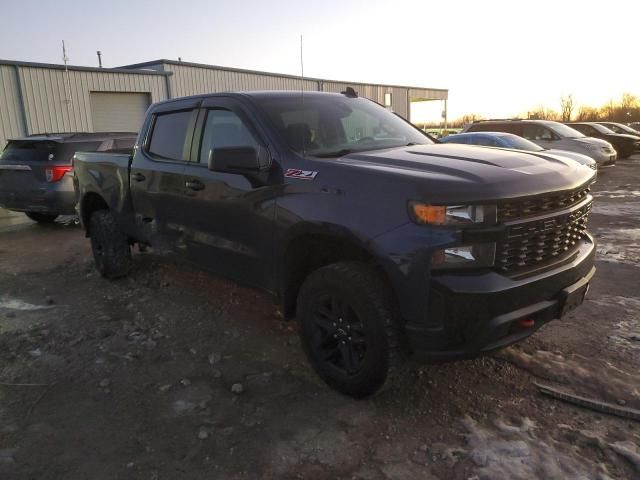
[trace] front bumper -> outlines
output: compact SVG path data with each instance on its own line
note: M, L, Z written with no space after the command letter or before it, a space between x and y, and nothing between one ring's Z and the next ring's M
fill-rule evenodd
M561 317L582 301L595 270L593 266L595 246L591 238L586 238L580 248L578 256L568 263L538 275L516 280L492 272L476 275L466 274L450 274L433 276L429 293L428 323L409 323L404 327L410 348L416 356L436 360L470 357L488 352L522 340L550 321Z
M594 159L599 166L603 166L614 165L617 159L617 154L615 151L611 152L597 151L589 151L588 156Z

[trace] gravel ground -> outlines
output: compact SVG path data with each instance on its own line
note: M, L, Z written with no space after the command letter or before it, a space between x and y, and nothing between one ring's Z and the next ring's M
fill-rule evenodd
M441 365L409 364L395 386L371 399L357 402L327 389L310 369L301 350L295 322L284 322L269 296L150 254L135 255L135 270L129 278L110 283L95 273L88 242L72 217L64 218L51 227L37 226L23 216L0 211L0 469L1 479L355 479L640 479L640 423L597 412L542 396L532 382L537 381L580 395L640 410L640 156L600 172L591 227L599 242L596 275L585 304L562 321L553 322L524 342L487 357Z

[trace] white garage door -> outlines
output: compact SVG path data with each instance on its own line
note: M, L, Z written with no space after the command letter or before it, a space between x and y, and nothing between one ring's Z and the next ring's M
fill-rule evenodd
M94 132L127 132L125 131L137 132L142 124L146 110L150 104L150 97L148 93L126 93L104 92L90 92L90 100Z

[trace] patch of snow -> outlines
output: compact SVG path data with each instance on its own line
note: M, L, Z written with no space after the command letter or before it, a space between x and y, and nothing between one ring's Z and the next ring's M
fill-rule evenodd
M28 303L17 299L4 298L0 300L0 308L15 310L29 311L53 308L53 306L49 305L37 305Z
M497 480L527 480L535 478L553 478L571 480L584 480L591 479L594 472L580 460L562 452L550 445L550 441L536 436L535 425L529 418L523 418L520 426L507 424L500 420L496 421L497 430L485 428L468 416L462 421L466 428L467 456L477 466L476 477Z

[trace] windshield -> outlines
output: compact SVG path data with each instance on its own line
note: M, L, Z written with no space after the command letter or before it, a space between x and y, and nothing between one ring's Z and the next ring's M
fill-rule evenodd
M362 98L352 98L329 95L308 95L303 100L301 96L277 97L259 97L254 100L267 114L273 125L292 150L310 156L326 157L339 156L354 152L387 148L416 144L432 144L433 142L425 135L405 121L378 104Z
M523 150L528 151L543 151L544 149L536 144L524 138L514 135L507 135L499 137L508 148Z
M599 133L606 134L615 134L615 132L611 129L603 125L595 123L590 125L595 128Z
M621 134L627 134L638 135L638 132L632 128L622 124L608 123L604 124L601 124L613 131L613 132Z
M559 123L551 123L547 125L547 126L560 136L566 138L582 138L586 136L577 130L566 125Z

